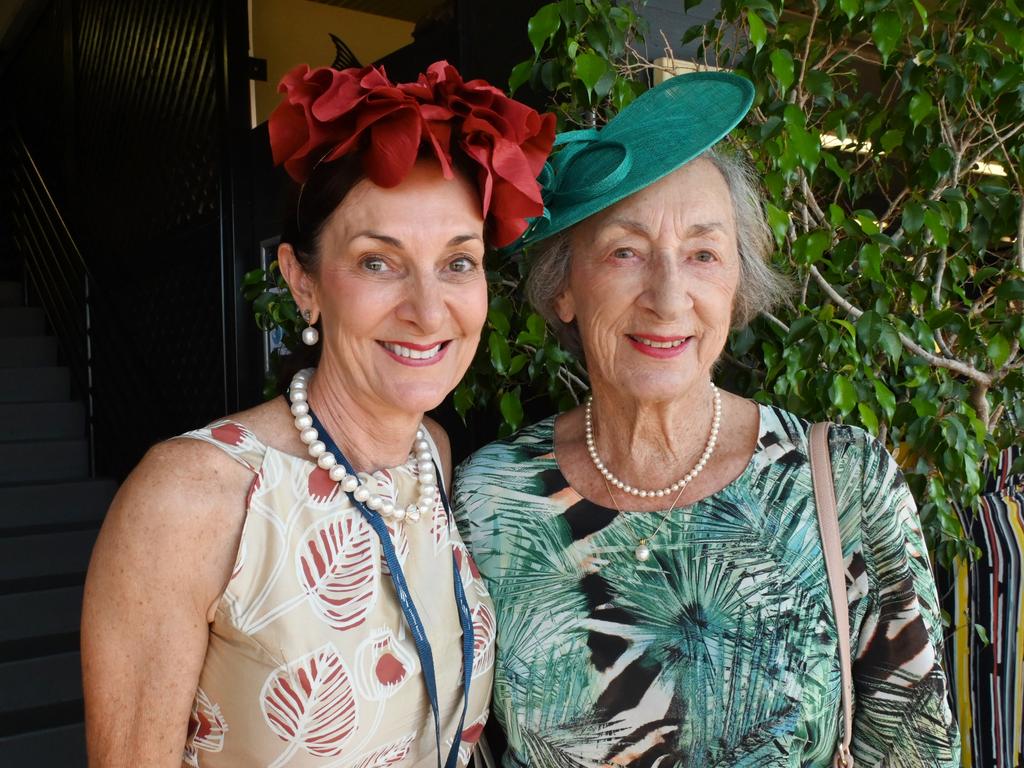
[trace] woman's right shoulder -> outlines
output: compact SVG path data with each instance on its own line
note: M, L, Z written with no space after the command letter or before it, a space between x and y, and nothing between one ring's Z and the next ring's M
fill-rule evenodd
M457 470L456 487L461 479L467 481L479 473L490 474L494 469L514 465L522 465L538 457L553 454L553 435L555 415L521 429L507 437L496 440L480 448L460 464Z

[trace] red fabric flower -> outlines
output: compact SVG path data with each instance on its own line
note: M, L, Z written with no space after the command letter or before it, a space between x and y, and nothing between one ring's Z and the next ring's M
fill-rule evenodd
M451 157L453 142L478 166L477 181L492 242L498 247L513 242L526 228L526 220L543 212L540 188L536 180L551 149L555 132L555 117L551 114L541 115L482 80L463 81L456 68L443 61L433 64L415 83L393 84L379 68L337 70L300 65L284 76L278 90L286 95L268 121L274 164L283 165L292 178L303 184L319 162L333 160L352 152L361 151L365 175L382 188L399 184L415 162L422 144L427 143L440 163L446 178L452 178Z

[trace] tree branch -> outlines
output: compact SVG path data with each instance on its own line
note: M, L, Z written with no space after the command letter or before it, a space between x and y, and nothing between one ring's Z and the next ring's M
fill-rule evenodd
M992 377L959 360L936 355L926 350L902 332L897 332L904 347L933 366L950 370L987 387L992 384ZM852 304L838 293L835 289L820 273L813 265L808 268L812 276L825 293L839 306L856 321L863 315L863 311Z

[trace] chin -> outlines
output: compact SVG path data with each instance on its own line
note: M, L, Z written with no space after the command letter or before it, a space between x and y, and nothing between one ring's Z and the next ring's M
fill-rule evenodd
M404 383L392 382L392 384L383 389L380 394L382 399L390 403L397 410L413 414L420 414L432 410L441 404L453 388L439 387L436 382L412 382Z

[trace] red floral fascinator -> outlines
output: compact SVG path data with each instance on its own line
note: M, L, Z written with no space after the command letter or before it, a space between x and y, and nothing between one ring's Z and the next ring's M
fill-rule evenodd
M436 62L413 83L392 84L382 68L371 67L340 70L299 65L284 76L278 89L285 96L267 121L274 163L282 166L297 183L304 183L317 165L356 152L361 153L364 174L379 187L394 187L407 175L425 144L437 158L446 178L452 178L452 150L456 147L478 167L477 177L484 217L492 243L499 248L514 241L525 231L527 219L543 213L541 190L537 179L553 146L556 116L537 112L482 80L463 81L457 70L445 61Z

